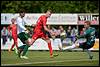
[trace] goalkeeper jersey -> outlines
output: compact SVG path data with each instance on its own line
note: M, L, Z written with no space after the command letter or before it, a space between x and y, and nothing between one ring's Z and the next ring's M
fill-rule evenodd
M95 42L95 30L96 32L95 28L91 27L89 27L89 28L85 30L83 35L80 35L80 37L84 37L88 40L87 41L86 43L89 45L90 45Z

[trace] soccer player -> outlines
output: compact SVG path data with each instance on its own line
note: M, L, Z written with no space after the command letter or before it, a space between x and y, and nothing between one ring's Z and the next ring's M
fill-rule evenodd
M25 28L25 24L31 25L27 22L26 22L24 17L25 15L25 10L21 9L19 14L19 18L18 16L16 20L17 24L17 33L18 37L22 42L24 45L18 47L18 55L19 57L24 59L28 59L28 57L26 57L26 52L27 54L28 48L31 46L29 44L30 40L30 36L28 34L29 31Z
M56 56L58 55L53 55L53 52L50 39L49 38L46 34L46 31L52 34L52 35L56 34L53 32L49 30L51 29L48 29L46 25L47 19L48 18L50 17L52 13L51 10L47 10L46 14L39 17L39 18L35 27L33 36L32 37L32 43L31 41L32 45L36 40L36 39L41 38L47 42L48 43L48 47L50 52L50 56L51 58L55 56ZM41 45L42 45L42 44L41 43Z
M14 42L9 50L9 52L12 51L12 50L16 44L17 49L18 49L17 36L17 25L15 24L16 20L17 19L12 18L11 20L12 24L11 23L10 28L12 32L12 37Z
M80 43L76 41L75 44L71 45L73 46L69 46L61 49L63 50L72 49L77 47L82 48L85 50L87 50L85 51L89 54L89 58L92 59L93 57L91 53L88 49L93 47L95 42L95 28L91 27L90 26L91 21L90 23L90 21L86 21L84 24L85 30L83 35L78 36L78 38L86 38L87 41L83 43Z

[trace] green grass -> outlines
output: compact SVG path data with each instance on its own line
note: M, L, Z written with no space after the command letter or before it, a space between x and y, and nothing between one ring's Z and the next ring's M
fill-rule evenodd
M62 52L58 51L54 51L54 54L59 54L59 56L52 58L50 58L49 53L49 51L29 51L27 54L27 56L30 58L28 60L24 59L22 59L18 58L16 54L15 54L13 50L10 54L8 51L1 51L1 64L2 66L6 66L11 65L9 66L13 65L14 66L19 66L17 65L22 66L99 66L99 52L92 52L93 56L94 56L92 60L91 61L88 57L88 54L85 52L68 52L66 51Z

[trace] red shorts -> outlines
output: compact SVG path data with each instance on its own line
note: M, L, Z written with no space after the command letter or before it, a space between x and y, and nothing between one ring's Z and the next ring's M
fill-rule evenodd
M48 39L49 37L45 34L42 32L35 32L32 36L32 38L36 40L36 39L40 38L44 39Z

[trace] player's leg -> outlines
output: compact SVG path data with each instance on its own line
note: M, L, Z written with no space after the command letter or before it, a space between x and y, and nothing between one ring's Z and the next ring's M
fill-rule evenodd
M58 54L53 54L53 50L51 45L51 41L48 37L48 39L44 39L48 44L48 46L50 54L50 58L52 58L58 56Z
M29 59L25 56L27 52L29 47L35 42L38 37L35 33L32 37L32 39L28 37L28 34L25 35L26 38L24 38L25 40L26 45L23 50L23 52L21 58Z
M89 56L89 59L92 59L93 57L93 56L90 50L86 49L85 50Z
M50 54L50 56L51 58L55 56L58 56L58 53L57 55L53 55L53 51L51 43L51 41L47 35L43 34L42 33L41 38L47 42Z
M52 58L53 52L51 44L51 41L47 35L43 33L41 34L41 38L47 42L50 54L50 58L51 56Z
M50 52L50 56L54 55L53 54L53 50L51 45L51 41L49 39L45 41L48 43L48 47Z
M18 48L18 39L16 35L15 39L15 43L17 50Z
M14 43L16 47L14 49L15 53L18 54L18 45L17 36L15 36L14 41Z
M13 39L14 42L9 50L10 53L13 49L16 43L14 36Z
M26 52L27 54L28 49L30 46L29 45L25 45L24 49L23 50L22 54L20 58L28 59L28 57L26 57Z
M10 53L15 45L14 42L9 50L8 48L8 50L9 51Z
M86 44L85 48L84 46L85 50L89 56L89 59L92 59L93 57L92 52L91 54L91 50L87 50L93 47L94 46L94 42L92 43L89 45L90 44Z
M80 44L76 41L72 46L68 46L64 48L61 49L63 50L74 49L74 48L79 47Z
M51 56L52 58L53 52L51 44L51 41L48 39L43 39L47 42L50 54L50 58Z
M20 33L18 36L19 39L21 40L25 45L22 45L22 46L18 47L19 52L18 52L19 53L19 56L20 58L29 59L27 57L25 57L26 53L27 53L29 47L31 46L25 42L29 39L29 37L28 34L24 33L24 32ZM21 52L22 52L22 55L20 56ZM23 52L22 51L23 51Z
M56 38L55 40L57 41L57 44L60 51L62 50L62 43L60 38Z
M22 56L25 56L28 50L28 48L32 45L30 44L29 43L31 39L27 36L26 38L28 39L25 40L25 44L27 45L24 46Z
M88 45L86 42L81 44L80 45L79 47L84 49L84 51L86 51L89 57L90 60L91 58L92 60L93 56L90 50L87 50L92 47L93 47L94 43L91 43L91 45Z

